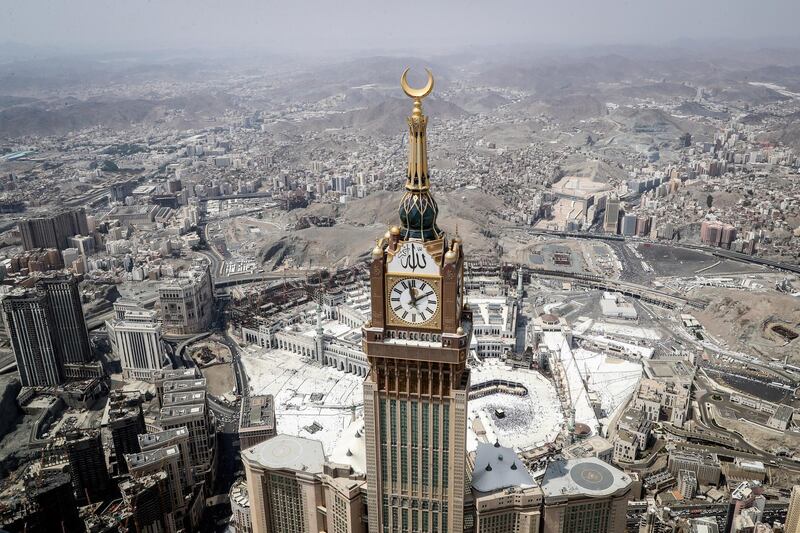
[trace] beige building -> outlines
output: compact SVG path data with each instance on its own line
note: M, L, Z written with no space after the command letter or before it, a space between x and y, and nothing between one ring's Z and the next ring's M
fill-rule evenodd
M460 238L447 238L437 224L438 206L430 191L426 141L427 118L422 112L422 94L406 90L414 100L414 108L408 122L410 140L407 178L399 209L400 225L391 228L371 252L370 273L371 319L363 328L363 347L369 363L369 371L364 382L364 402L369 520L369 533L423 531L456 533L464 530L464 502L468 487L466 457L467 403L471 377L466 362L472 336L473 312L463 301L465 258Z
M680 470L678 477L678 489L685 500L690 500L694 498L696 494L698 486L696 474L690 470Z
M362 533L367 532L366 485L363 476L357 477L353 476L350 466L325 463L323 473L320 477L323 483L325 500L327 533Z
M322 484L318 476L322 473L325 459L322 442L285 435L279 435L241 452L242 460L245 467L253 533L317 533L325 529L325 520L317 505L323 498Z
M245 468L252 533L361 533L366 530L364 498L364 477L353 473L351 466L326 463L322 442L285 435L278 435L242 451L241 455Z
M158 304L162 319L164 334L185 335L199 333L207 330L213 318L213 288L209 267L205 265L195 267L185 272L181 272L175 279L170 279L159 289L158 298Z
M162 408L159 414L158 423L162 430L167 430L182 427L188 428L190 439L190 456L193 465L204 471L211 469L214 456L214 449L215 439L214 430L209 418L205 402L196 404L180 405Z
M614 439L613 462L617 464L628 463L632 463L637 459L639 450L639 440L636 435L625 429L619 429Z
M568 459L572 458L577 459L591 457L595 457L603 461L610 463L613 459L614 447L606 438L598 435L594 435L589 437L582 439L575 443L564 449L563 453L564 457Z
M544 518L542 532L547 533L625 533L627 504L631 495L632 481L627 474L597 459L590 458L578 460L555 460L548 465L541 486L544 496Z
M189 500L184 493L181 482L182 476L180 461L180 451L177 446L164 447L133 454L127 454L125 458L131 477L135 480L156 473L166 473L165 487L167 491L171 516L170 521L177 525L183 522Z
M788 510L787 511L785 527L785 533L800 533L800 485L795 485L792 489Z
M695 369L688 361L652 360L646 362L644 368L645 377L641 379L633 398L633 408L643 410L648 418L653 422L665 420L678 427L682 427L689 417L690 413L691 397Z
M538 533L540 528L543 493L531 476L522 461L512 449L485 443L480 443L477 449L472 477L472 489L475 511L475 533Z

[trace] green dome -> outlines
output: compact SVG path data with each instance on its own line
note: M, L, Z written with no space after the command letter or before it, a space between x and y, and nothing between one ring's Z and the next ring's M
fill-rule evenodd
M407 191L400 203L399 216L401 223L401 238L406 239L421 239L426 241L440 238L442 234L436 223L438 212L438 206L432 195L428 191L412 192Z

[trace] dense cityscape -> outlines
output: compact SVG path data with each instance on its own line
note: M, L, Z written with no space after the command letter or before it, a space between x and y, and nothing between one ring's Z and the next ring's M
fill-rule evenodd
M366 54L331 61L246 57L200 60L173 53L90 55L53 60L37 52L0 61L0 532L441 533L800 533L800 352L800 54L794 49L599 48L536 53L479 52L422 56Z

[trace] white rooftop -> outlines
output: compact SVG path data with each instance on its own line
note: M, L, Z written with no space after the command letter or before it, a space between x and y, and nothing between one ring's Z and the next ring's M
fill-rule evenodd
M472 478L472 485L476 490L486 493L511 487L528 487L536 485L522 461L512 449L501 446L497 443L493 444L482 443L478 446Z
M285 350L260 348L255 346L249 346L243 350L242 358L252 394L259 395L273 394L277 431L281 434L293 435L322 441L326 454L332 454L345 429L356 419L363 417L363 378L312 362L308 359Z
M541 486L546 498L553 498L574 496L591 497L603 497L611 495L627 487L632 483L630 477L620 470L596 458L585 458L581 459L561 459L548 463Z
M322 443L317 440L303 438L287 435L278 435L242 451L245 460L251 463L256 463L266 468L277 469L287 469L317 474L322 472L325 459Z

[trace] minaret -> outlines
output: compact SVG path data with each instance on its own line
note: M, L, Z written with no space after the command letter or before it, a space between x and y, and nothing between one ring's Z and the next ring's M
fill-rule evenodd
M466 364L472 329L472 314L463 304L464 253L460 237L448 239L437 225L438 207L430 192L426 139L427 118L422 112L422 100L433 90L433 77L428 70L428 84L420 89L410 87L406 81L407 69L400 80L403 90L413 101L412 114L408 117L409 139L408 171L399 213L401 227L391 227L372 250L370 268L371 320L363 328L363 345L370 367L364 386L365 445L367 468L367 491L370 533L410 531L434 531L456 533L464 531L464 497L467 484L466 459L467 398L471 376Z
M324 347L324 330L322 324L322 306L321 297L319 297L317 302L316 315L315 347L315 360L321 363L323 361Z

